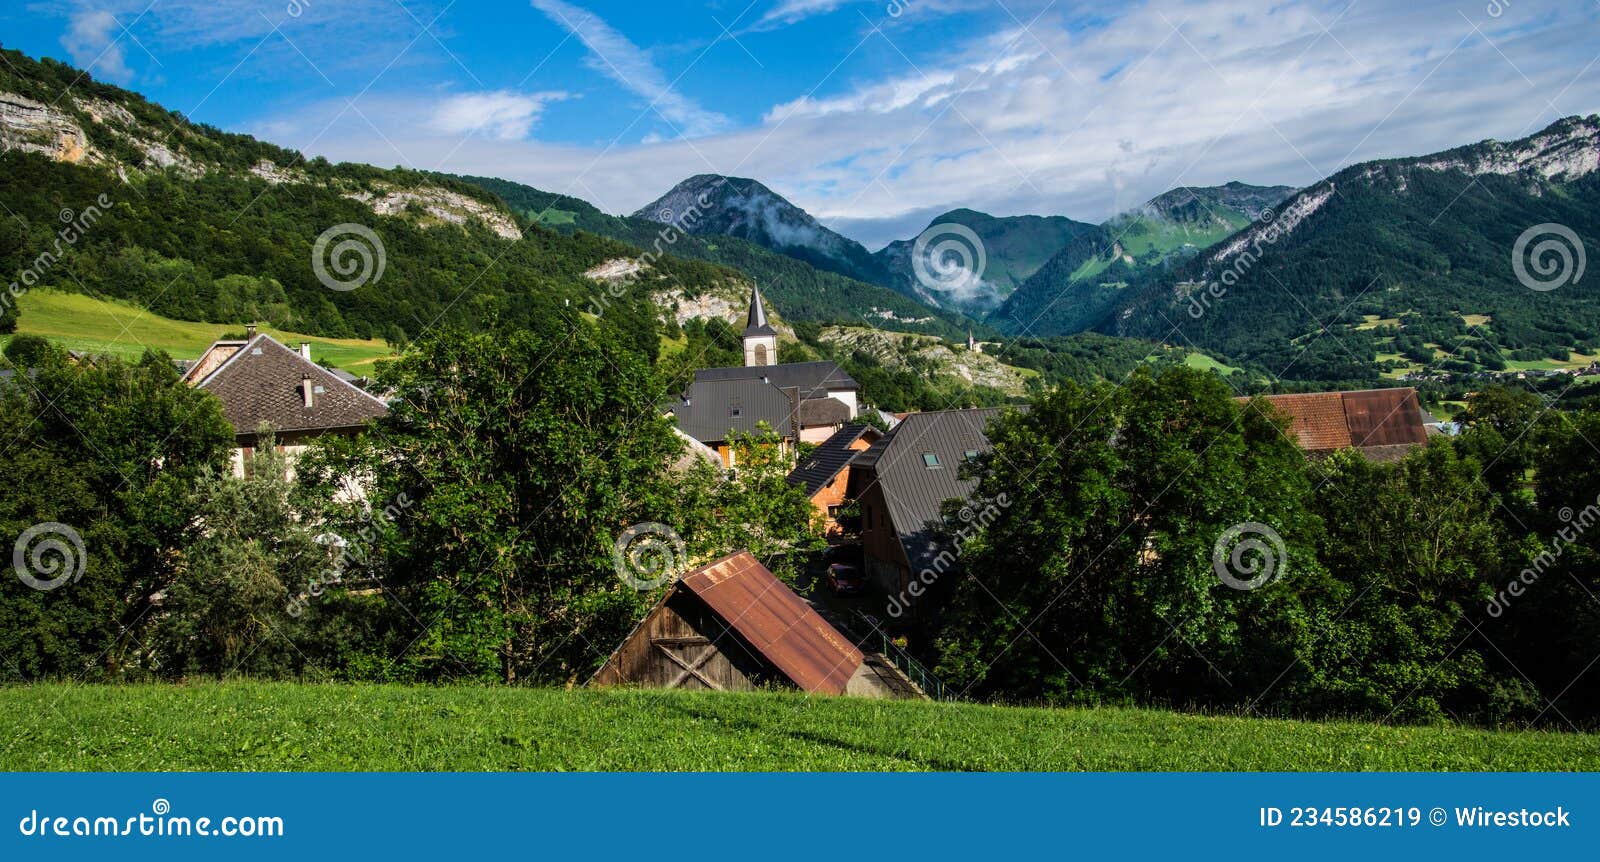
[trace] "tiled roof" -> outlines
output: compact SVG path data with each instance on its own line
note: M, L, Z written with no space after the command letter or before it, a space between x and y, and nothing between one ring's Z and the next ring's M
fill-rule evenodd
M1264 396L1262 400L1290 419L1289 431L1307 452L1324 452L1353 447L1368 449L1425 443L1427 435L1415 390L1410 387L1349 392L1331 392ZM1248 403L1249 398L1239 398L1240 403Z
M823 398L812 398L802 401L799 406L799 417L802 428L844 424L852 418L849 406L835 398L827 397Z
M238 434L252 434L264 423L280 432L359 427L388 413L386 404L266 335L257 335L195 384L222 400L224 415ZM301 382L308 377L312 387L312 405L305 406Z
M817 447L806 461L790 473L787 478L791 484L803 486L808 497L813 496L836 477L859 452L851 446L869 432L877 433L872 427L864 425L848 425L840 429Z

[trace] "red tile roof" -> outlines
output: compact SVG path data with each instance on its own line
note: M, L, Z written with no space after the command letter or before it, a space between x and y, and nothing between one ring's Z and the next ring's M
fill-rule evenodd
M1324 452L1351 447L1368 448L1426 443L1427 436L1415 390L1410 387L1349 392L1333 392L1263 396L1262 400L1290 420L1289 432L1307 452ZM1251 399L1239 398L1240 403L1246 403Z

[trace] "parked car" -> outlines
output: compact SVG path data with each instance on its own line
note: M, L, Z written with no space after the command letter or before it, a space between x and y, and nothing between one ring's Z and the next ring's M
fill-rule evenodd
M855 566L843 563L833 563L828 566L828 584L835 594L842 595L852 595L860 593L865 588L865 580L860 569Z

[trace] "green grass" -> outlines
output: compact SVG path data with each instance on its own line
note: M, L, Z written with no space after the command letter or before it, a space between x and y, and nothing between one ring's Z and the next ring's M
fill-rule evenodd
M17 333L41 335L71 350L136 358L148 347L165 351L174 359L195 359L219 336L227 332L242 332L244 326L171 320L150 314L132 305L44 289L34 289L18 299L21 312ZM309 340L314 357L356 374L372 374L375 361L393 356L389 347L381 340L335 339L306 335L264 326L260 330L291 346Z
M786 693L724 694L621 690L431 687L236 682L186 685L108 686L45 684L0 688L0 770L64 770L1184 770L1600 770L1600 737L1540 731L1495 732L1449 727L1389 727L1363 723L1313 723L1116 708L1047 709L814 697Z
M1213 371L1225 375L1231 375L1241 369L1227 365L1205 354L1196 352L1190 352L1185 357L1184 361L1186 366L1196 369Z

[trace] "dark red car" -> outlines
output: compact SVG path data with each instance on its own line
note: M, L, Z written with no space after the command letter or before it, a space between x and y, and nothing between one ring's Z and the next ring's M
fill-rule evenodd
M860 569L855 566L843 563L834 563L829 565L827 577L829 586L836 595L852 595L860 593L865 588L865 581Z

